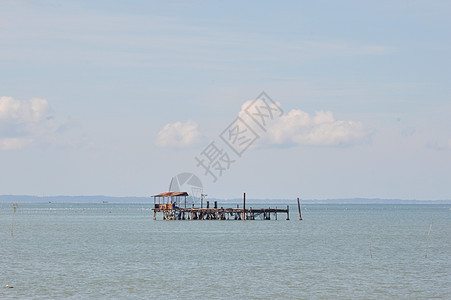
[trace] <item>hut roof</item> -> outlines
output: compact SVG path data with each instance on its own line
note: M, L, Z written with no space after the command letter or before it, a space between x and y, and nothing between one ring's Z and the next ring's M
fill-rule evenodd
M167 192L159 194L152 196L153 197L170 197L185 196L189 196L187 192Z

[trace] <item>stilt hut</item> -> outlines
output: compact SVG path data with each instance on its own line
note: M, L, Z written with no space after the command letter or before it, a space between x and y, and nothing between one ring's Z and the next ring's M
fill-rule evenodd
M187 192L167 192L152 196L154 199L154 209L161 209L163 210L168 209L170 210L178 208L186 208L186 200L188 196L189 196Z

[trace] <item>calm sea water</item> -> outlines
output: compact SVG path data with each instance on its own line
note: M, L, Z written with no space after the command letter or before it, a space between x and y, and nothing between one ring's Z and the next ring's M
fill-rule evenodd
M291 220L287 222L281 214L278 221L152 221L151 204L20 204L14 218L14 236L11 238L12 204L2 203L0 209L0 299L52 298L57 299L123 298L136 299L161 298L165 299L186 298L329 298L356 299L405 298L413 299L436 298L451 299L451 205L303 205L303 221L298 221L296 207L292 206ZM426 241L431 221L433 225L429 238L428 255L425 259Z

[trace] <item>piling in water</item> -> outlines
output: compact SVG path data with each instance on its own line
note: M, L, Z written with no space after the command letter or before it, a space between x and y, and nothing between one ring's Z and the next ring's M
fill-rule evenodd
M299 196L297 199L298 208L299 220L302 220L301 212L300 203Z

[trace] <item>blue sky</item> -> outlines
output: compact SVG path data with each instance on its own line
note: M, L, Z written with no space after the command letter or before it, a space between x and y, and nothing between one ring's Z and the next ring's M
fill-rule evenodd
M199 176L208 195L219 198L239 197L244 190L252 198L327 198L370 197L416 199L451 199L451 155L451 31L451 4L446 1L314 1L285 1L278 3L271 1L75 1L0 1L0 194L145 196L167 190L171 177L183 172L192 172ZM264 90L283 110L281 117L240 157L214 182L196 164L196 159L212 140L228 151L218 136L243 112L245 103L256 98Z

